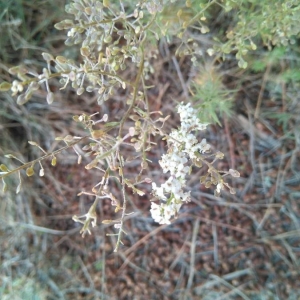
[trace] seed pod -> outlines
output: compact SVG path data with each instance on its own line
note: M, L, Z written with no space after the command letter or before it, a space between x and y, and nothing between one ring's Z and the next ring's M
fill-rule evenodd
M26 97L26 94L22 93L24 94L19 95L17 99L17 103L18 105L22 105L26 103L27 101L28 103L29 98Z
M54 99L54 94L51 92L50 91L47 95L47 99L46 97L47 101L47 102L49 105L53 103Z
M29 177L33 175L34 175L34 170L32 165L31 167L27 168L26 171L26 175Z
M95 130L91 132L93 138L96 139L103 137L105 134L106 133L102 130Z
M51 165L54 166L56 166L57 160L55 156L54 156L51 161Z
M40 169L39 174L40 177L43 177L44 175L44 169Z
M9 83L5 81L1 83L0 86L0 90L1 92L8 91L11 89L12 84Z
M54 58L51 54L44 52L43 51L42 55L45 61L46 60L48 62L54 60Z
M238 171L231 169L229 169L229 174L233 177L240 177L240 173Z
M103 6L107 8L109 7L109 0L103 0Z

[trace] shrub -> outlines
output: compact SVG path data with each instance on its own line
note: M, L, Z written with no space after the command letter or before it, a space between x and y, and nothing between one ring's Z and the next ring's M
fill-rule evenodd
M300 30L297 24L300 6L296 1L274 1L274 7L268 2L253 0L169 1L165 0L127 1L116 2L105 0L73 0L66 7L66 11L71 17L56 24L54 28L67 32L66 46L78 49L79 53L76 59L61 55L54 57L51 53L42 52L45 65L41 72L21 65L8 69L13 78L11 82L2 82L0 86L1 91L11 91L16 98L19 105L25 105L39 89L45 89L47 93L46 100L50 106L55 100L56 96L48 83L58 77L62 90L69 86L79 95L86 93L97 95L96 100L99 106L116 94L121 93L126 95L125 109L118 116L81 113L73 116L73 121L79 124L87 133L82 136L66 135L55 139L65 145L55 151L49 152L34 141L29 141L30 145L37 147L43 152L43 156L27 163L21 161L21 165L10 171L5 164L1 164L1 178L3 182L3 190L7 189L6 178L16 172L19 177L19 184L16 189L17 194L22 188L23 169L27 176L33 176L38 169L40 177L44 175L43 161L49 159L54 167L60 159L58 154L71 147L78 154L78 165L83 157L75 148L79 144L90 162L84 166L86 170L98 169L103 176L88 194L94 196L94 202L86 214L72 217L74 221L82 223L82 236L90 232L90 226L96 226L97 219L96 208L99 200L109 198L116 211L122 214L114 220L103 220L102 223L113 223L117 231L117 250L121 242L124 218L129 213L126 209L127 199L125 187L142 197L145 193L140 187L142 183L152 184L152 193L156 200L151 203L151 214L155 221L161 224L169 224L172 217L176 217L182 204L189 201L191 192L185 190L186 177L191 173L193 168L206 168L206 173L199 180L208 188L213 186L217 197L224 188L235 194L234 190L225 179L225 176L239 177L239 173L231 169L227 171L215 169L214 163L225 156L220 151L212 152L212 148L205 139L199 140L197 134L208 126L208 119L213 122L219 122L217 113L230 115L231 98L218 76L202 85L195 81L192 87L194 97L190 97L188 89L185 90L187 104L176 101L181 124L170 132L166 132L163 127L169 116L163 116L162 111L152 111L147 94L151 87L146 84L154 71L153 64L157 57L157 49L159 41L172 42L176 47L173 57L176 66L176 57L183 57L188 59L196 70L211 57L228 59L234 54L240 68L247 68L247 56L249 52L265 46L271 49L275 45L293 43ZM147 170L151 162L147 155L156 145L152 136L160 136L166 143L168 149L159 162L163 172L168 174L169 178L160 187L147 176ZM214 22L214 14L219 14L227 26L226 18L232 18L227 29L224 25L224 32L210 32L210 24ZM140 166L133 179L126 174L126 165L129 159L128 148ZM110 192L109 185L111 181L119 182L122 192L121 200ZM204 45L196 36L214 38L215 42ZM18 159L14 155L7 154L7 158ZM205 120L198 118L205 115Z

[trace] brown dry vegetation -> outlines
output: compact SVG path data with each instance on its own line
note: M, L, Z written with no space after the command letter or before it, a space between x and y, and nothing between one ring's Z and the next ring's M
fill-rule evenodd
M23 191L16 196L14 189L18 183L16 177L9 180L10 192L1 195L0 242L0 299L276 299L300 299L299 277L300 265L300 194L299 190L300 176L300 122L299 81L286 82L278 77L291 67L291 61L283 58L275 65L271 65L261 72L242 71L233 63L208 62L203 68L212 74L218 74L229 91L235 90L232 117L221 118L222 127L213 124L204 134L213 147L225 153L225 159L218 165L218 169L236 168L242 176L231 182L238 192L234 195L223 191L221 198L214 198L213 192L200 185L199 180L203 170L193 172L188 183L192 196L192 202L184 206L178 218L170 226L159 226L152 221L149 211L151 186L146 184L141 187L147 194L142 197L128 193L132 214L126 218L124 244L117 253L112 253L117 240L105 234L114 232L113 226L100 224L101 220L117 218L109 201L100 202L98 208L98 226L84 239L79 235L80 226L71 219L74 214L85 213L92 203L92 197L76 195L83 190L89 191L98 181L98 173L85 170L84 165L88 160L77 166L77 156L70 150L60 153L55 169L47 162L45 178L34 176L23 180ZM18 106L9 94L1 94L0 121L1 138L0 147L1 162L4 154L12 153L25 161L35 158L41 154L37 148L28 146L27 141L32 139L49 151L57 146L54 137L68 135L83 135L84 131L72 121L72 116L83 112L92 114L99 111L115 118L122 112L126 95L119 93L99 108L89 95L75 96L71 89L56 93L56 101L50 106L45 102L46 93L39 92L25 107ZM22 26L10 26L7 38L1 37L0 77L7 80L7 68L27 58L40 69L42 61L40 53L46 49L54 55L64 51L76 56L62 44L63 37L50 29L63 13L63 4L56 0L57 14L52 15L54 1L44 1L36 8L37 1L23 2L24 16ZM155 72L148 84L153 86L148 95L153 110L160 110L166 115L173 115L164 128L168 131L179 122L174 110L174 101L186 100L184 91L189 89L192 75L200 84L205 79L204 72L195 74L188 60L173 57L164 50L167 46L172 55L172 46L161 40L159 58L154 64ZM157 147L148 156L152 161L147 177L153 178L156 182L163 179L158 160L165 151L165 142L157 140ZM120 194L118 185L113 183L109 186L115 195ZM133 162L128 174L137 168ZM58 89L54 82L51 87L54 92ZM3 163L14 165L3 157ZM12 40L19 46L15 49Z

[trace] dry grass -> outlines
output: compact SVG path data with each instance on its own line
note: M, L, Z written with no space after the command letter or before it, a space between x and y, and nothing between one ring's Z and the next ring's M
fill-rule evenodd
M81 239L78 225L71 220L72 215L87 211L93 200L88 195L76 197L81 190L89 190L97 181L97 173L92 174L76 164L77 156L71 151L67 151L58 156L58 166L54 168L47 163L44 179L37 176L24 180L22 193L15 195L14 190L18 183L17 178L13 178L8 182L12 192L1 194L0 241L1 272L0 299L240 299L300 299L299 275L300 205L299 178L300 108L298 82L281 79L279 75L295 67L288 59L282 58L279 65L283 68L277 74L276 66L267 67L264 72L239 71L235 66L226 66L226 73L218 66L211 64L211 73L219 72L222 76L224 85L230 91L235 89L232 118L221 118L222 126L211 126L205 135L215 148L225 153L226 160L219 164L220 169L236 168L242 177L232 183L237 190L237 195L224 192L221 198L212 197L212 192L200 185L201 170L191 175L188 185L192 192L192 202L184 207L179 217L169 226L157 226L150 217L149 186L144 186L145 197L129 196L131 209L136 213L127 217L124 230L129 233L124 240L124 245L118 253L112 253L116 241L106 233L114 233L110 225L98 225L91 236ZM57 146L53 138L69 134L82 135L83 131L71 121L72 116L81 112L92 113L99 110L93 100L85 96L77 97L69 90L60 95L57 93L55 104L47 106L43 92L24 107L18 107L10 96L1 94L0 124L1 132L0 159L12 168L19 164L2 158L8 152L25 161L35 158L41 154L37 148L28 146L27 141L32 139L49 151ZM155 64L155 74L149 83L155 86L148 95L153 110L161 109L164 113L173 115L174 99L184 100L190 87L191 67L186 61L178 59L166 52L166 45L161 41L161 57ZM36 69L40 67L36 50L45 47L58 51L63 48L59 37L49 38L52 23L58 20L58 14L49 18L48 7L54 5L54 1L43 1L43 5L33 14L31 5L23 4L24 18L30 16L33 23L25 24L28 32L21 41L19 50L21 61L29 55L29 63L35 62ZM157 161L165 150L163 141L158 141L158 146L149 158L153 161L148 177L158 179L162 176ZM100 108L101 112L116 115L123 107L124 95L117 95ZM1 77L5 79L4 65L15 63L16 56L9 57L11 42L4 39L5 51L1 52ZM99 202L98 212L100 220L114 218L114 213L109 201ZM167 129L177 125L178 121L175 117L166 125ZM37 15L44 21L38 29L34 24ZM15 28L12 36L21 36L20 28ZM112 193L118 194L119 186L112 184ZM35 34L28 35L32 28L37 28ZM134 163L128 172L135 171Z

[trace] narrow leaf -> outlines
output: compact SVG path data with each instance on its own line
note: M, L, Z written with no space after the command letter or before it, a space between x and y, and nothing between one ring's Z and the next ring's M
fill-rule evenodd
M112 128L117 126L120 125L120 122L108 122L110 123L107 123L103 126L107 128L107 127L111 127Z

